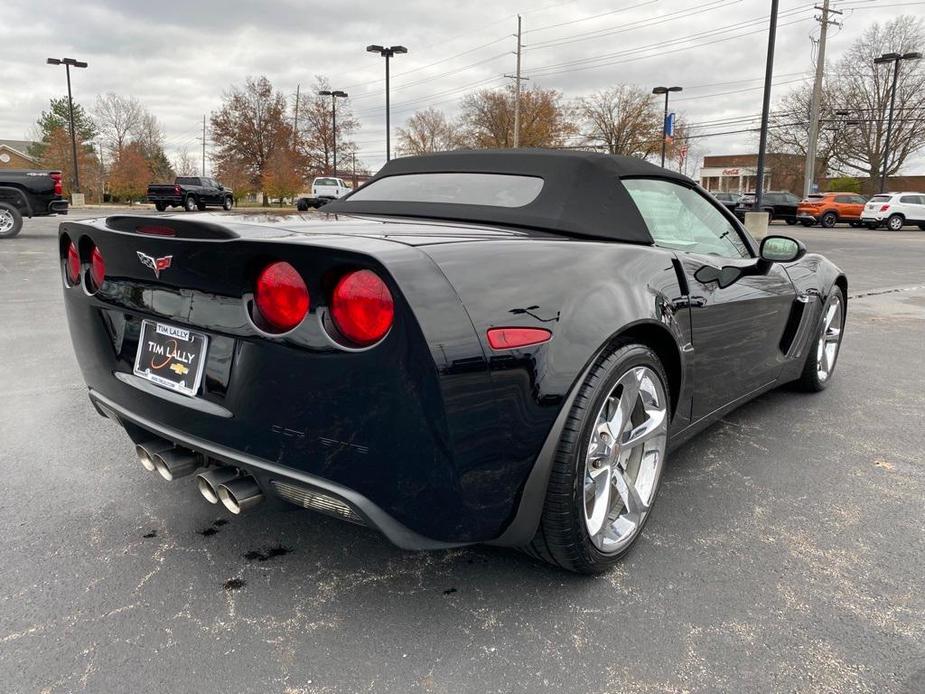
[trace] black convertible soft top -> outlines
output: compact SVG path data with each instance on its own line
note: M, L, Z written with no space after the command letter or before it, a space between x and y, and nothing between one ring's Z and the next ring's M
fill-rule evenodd
M642 217L619 179L640 176L669 179L693 185L690 179L637 158L588 152L534 149L457 151L401 158L390 161L359 191L385 177L425 173L493 173L542 177L544 184L538 196L530 203L520 207L503 207L487 205L397 201L351 200L352 194L326 205L322 210L329 213L362 214L431 218L533 228L569 235L651 244L652 239Z

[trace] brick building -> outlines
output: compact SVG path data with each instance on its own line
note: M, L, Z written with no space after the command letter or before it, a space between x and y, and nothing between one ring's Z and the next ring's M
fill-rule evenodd
M33 143L29 141L13 140L0 140L0 169L27 169L36 167L37 163L33 158L28 155L28 149Z
M700 174L701 185L711 192L724 191L739 193L753 192L755 188L758 154L705 155ZM798 195L802 194L804 159L801 155L770 153L766 155L766 163L764 175L764 190L789 191Z

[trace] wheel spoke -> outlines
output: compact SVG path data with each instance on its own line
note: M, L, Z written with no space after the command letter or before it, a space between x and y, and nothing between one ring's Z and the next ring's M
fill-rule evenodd
M829 328L826 333L824 339L826 343L838 343L841 334L841 330L836 328Z
M626 373L616 384L622 387L622 391L608 423L615 440L619 440L629 421L639 396L641 381L641 372L634 369Z
M626 471L616 466L613 471L613 478L618 493L629 514L638 518L648 510L648 505L641 499L635 486L635 482L626 476Z
M658 409L646 409L647 418L646 421L627 432L622 437L620 443L621 449L630 449L635 447L664 432L666 420L666 411Z
M592 538L599 534L603 527L609 513L611 501L611 477L612 471L610 467L602 468L602 474L587 479L584 487L585 495L585 508L588 531Z

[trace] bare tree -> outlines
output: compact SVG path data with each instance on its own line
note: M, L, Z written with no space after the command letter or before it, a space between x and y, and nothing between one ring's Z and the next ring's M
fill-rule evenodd
M100 130L105 145L113 157L117 157L123 149L137 134L142 125L145 112L139 101L133 97L124 97L110 92L104 95L97 96L94 112L96 122Z
M191 155L186 147L180 149L173 161L173 167L177 176L196 176L199 172L199 168L195 159Z
M442 111L434 107L430 107L414 114L407 122L406 127L398 129L398 151L405 155L416 155L458 149L464 145L464 138L459 126L450 122Z
M850 111L843 144L833 154L835 172L846 174L858 173L875 179L882 170L893 73L893 64L873 65L874 59L885 52L905 53L925 50L925 30L922 19L904 14L884 24L875 23L854 43L835 68L835 96L838 106ZM925 147L925 70L920 61L903 61L900 70L895 102L895 112L887 170L888 176L898 173L909 156Z
M514 91L512 86L501 90L482 89L463 98L461 106L466 145L476 148L507 148L513 146L514 102ZM536 87L520 92L520 133L519 144L523 147L546 147L555 148L565 146L569 137L577 132L572 113L562 103L561 93L555 90Z
M278 149L291 147L292 127L286 113L286 99L280 92L275 91L266 77L253 78L249 76L243 86L234 86L224 95L222 108L211 116L212 136L216 143L215 163L218 169L228 168L232 165L245 167L255 188L260 187L270 159Z
M167 181L173 178L175 174L171 163L167 157L164 148L164 137L160 125L155 116L142 109L142 115L132 142L138 145L151 170L155 180Z
M602 90L580 100L577 109L583 122L583 133L587 142L601 146L610 154L647 157L660 151L662 117L656 104L648 92L636 86L622 85L610 89Z
M329 81L324 76L316 76L312 89L301 95L299 102L299 124L296 149L303 161L306 177L318 174L332 174L334 143L336 138L339 163L346 163L346 155L357 148L348 138L357 130L359 123L353 115L349 98L337 98L337 131L333 132L332 101L331 96L320 96L318 92L332 89Z
M893 64L875 65L873 60L884 52L904 53L925 48L925 30L921 19L906 15L897 17L885 24L874 24L856 41L828 73L823 89L817 157L817 177L834 174L876 179L882 171L893 70ZM889 176L898 173L909 157L925 146L925 70L918 61L903 61L900 69L888 168ZM811 88L803 84L784 97L772 117L768 134L769 151L805 155L808 136L809 108Z

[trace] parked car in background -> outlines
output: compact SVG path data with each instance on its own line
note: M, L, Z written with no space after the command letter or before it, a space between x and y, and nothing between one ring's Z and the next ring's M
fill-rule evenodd
M711 193L715 199L723 204L728 209L733 213L742 196L740 193L717 191Z
M860 221L870 229L875 229L884 224L890 231L900 231L904 225L916 225L925 232L925 194L908 192L906 193L889 193L879 194L872 197L864 207Z
M203 177L177 177L173 184L152 184L148 186L147 195L148 202L153 203L158 211L163 211L168 207L184 207L187 211L202 210L209 206L219 206L226 210L230 210L234 204L233 192L214 179Z
M797 218L797 210L800 200L796 195L786 191L768 191L762 195L761 209L769 213L769 221L782 220L791 225L796 224ZM745 213L754 211L755 193L746 193L735 208L734 213L740 220L744 220Z
M343 179L334 177L316 177L313 181L310 193L299 194L296 199L296 206L299 211L305 211L311 208L317 208L333 200L338 199L352 190Z
M846 222L853 226L860 226L860 220L867 198L855 193L828 192L812 194L800 202L797 211L797 219L806 227L812 226L817 223L826 228L833 228L837 222Z
M12 238L20 232L24 217L44 216L54 214L68 214L68 203L62 194L62 175L60 171L5 169L0 171L0 238Z

